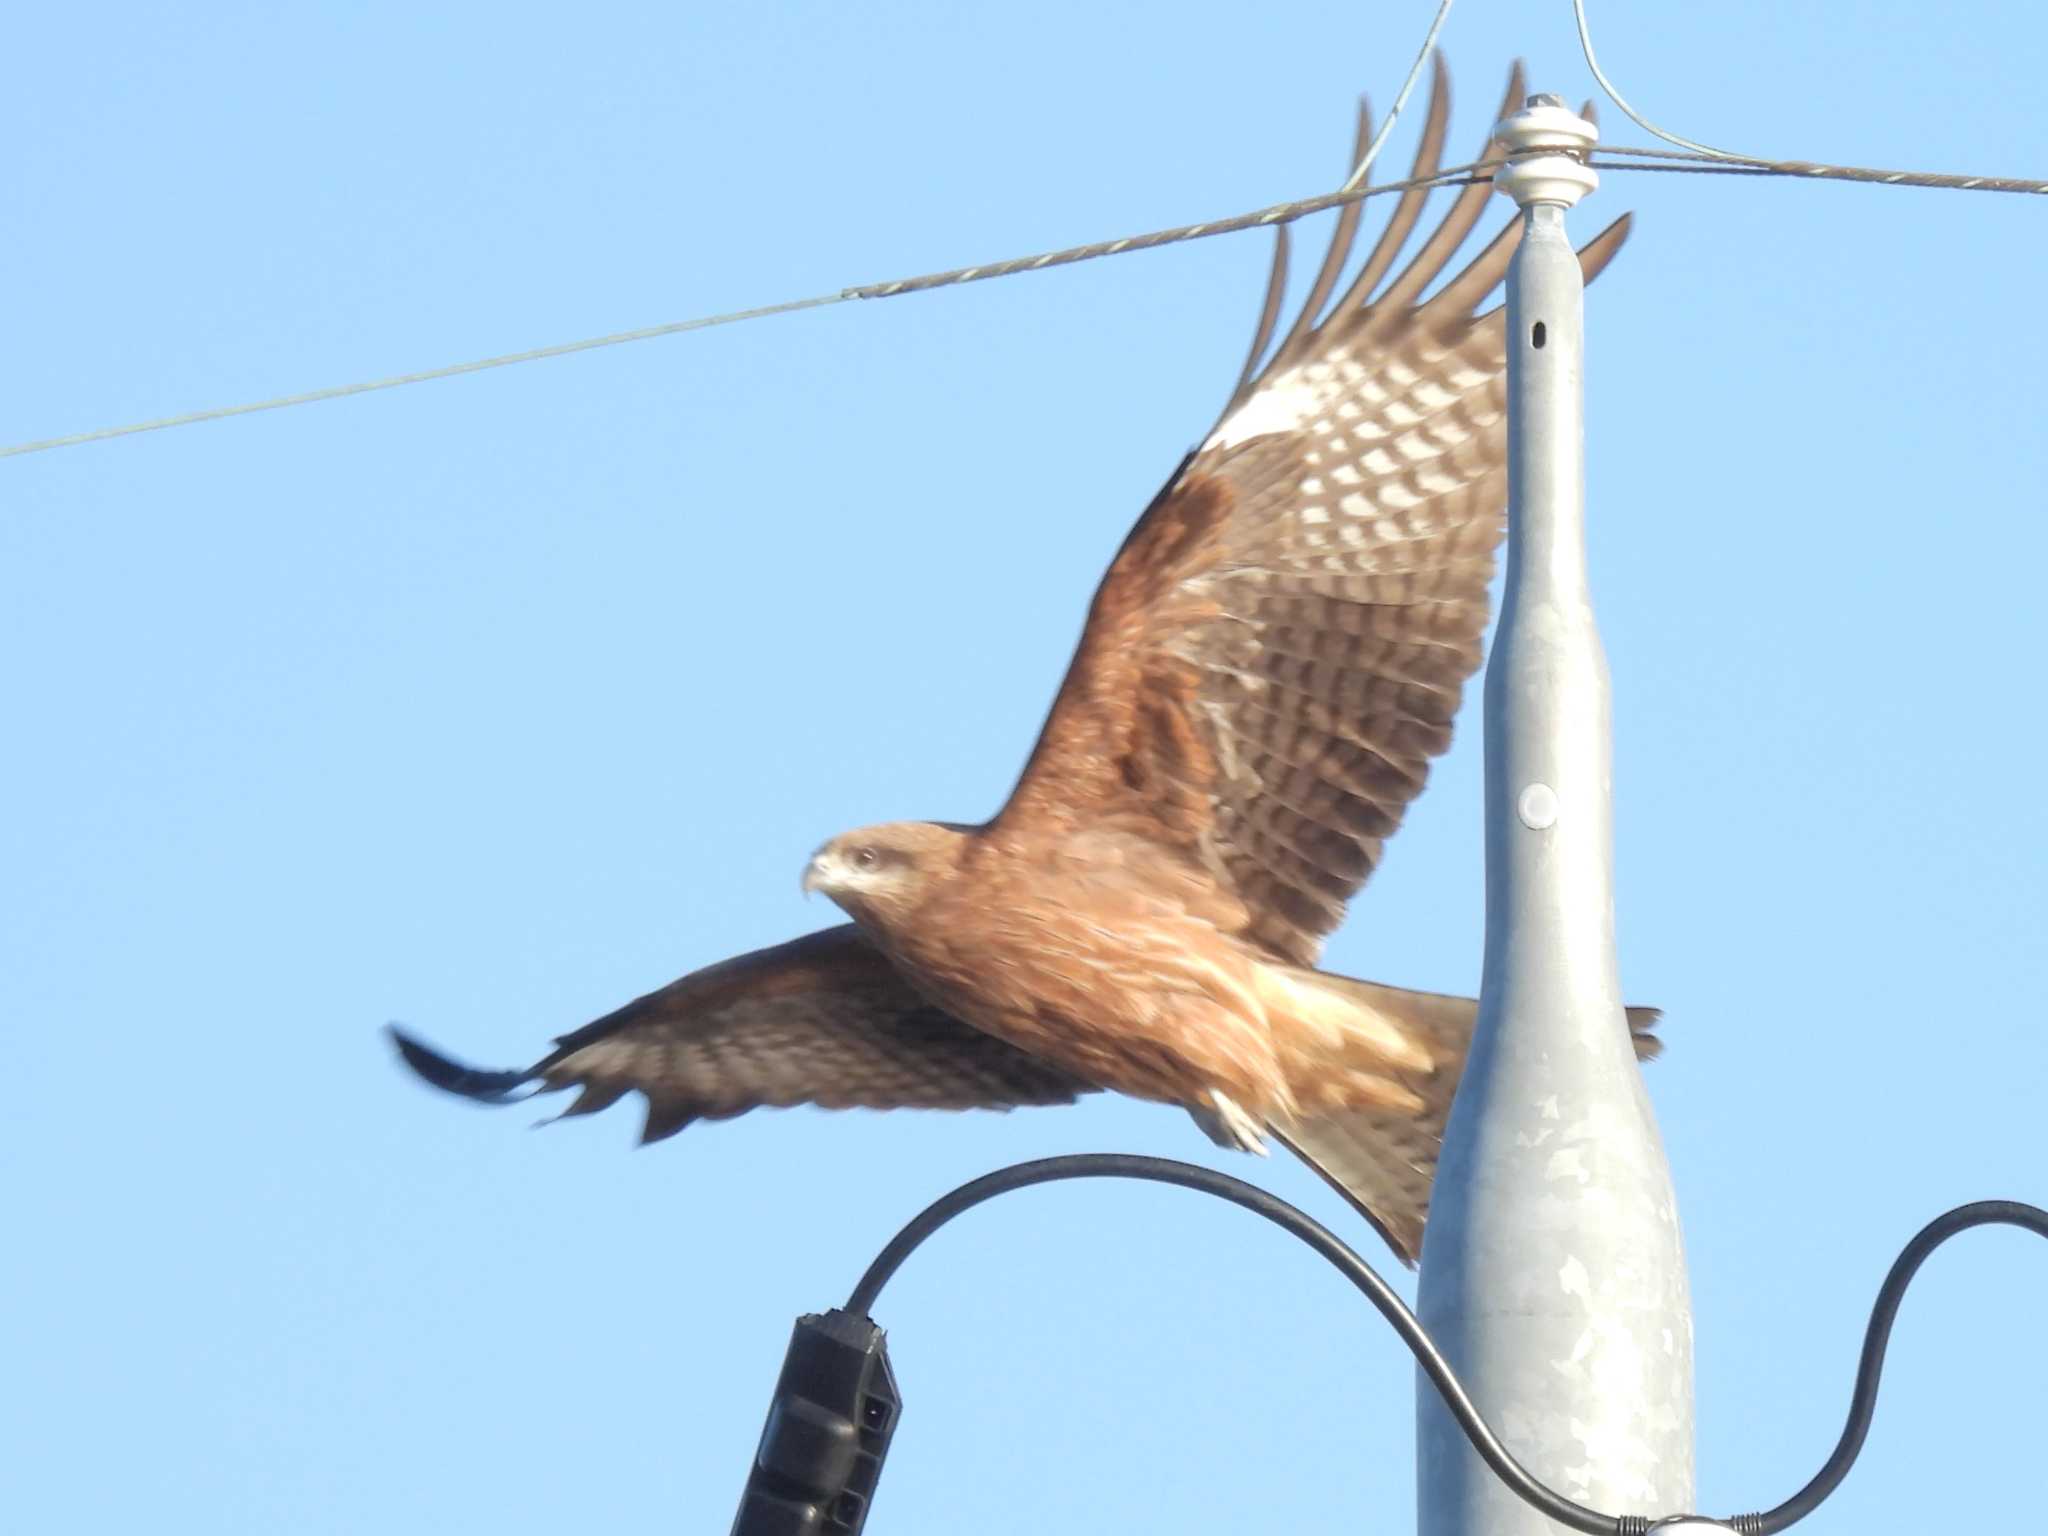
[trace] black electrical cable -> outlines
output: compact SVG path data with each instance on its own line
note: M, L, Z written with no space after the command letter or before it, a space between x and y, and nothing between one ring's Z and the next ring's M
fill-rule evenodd
M1840 1485L1859 1455L1872 1422L1890 1334L1905 1292L1916 1272L1935 1249L1950 1238L1973 1227L1994 1224L2012 1225L2048 1239L2048 1211L2022 1202L1991 1200L1962 1205L1934 1219L1906 1245L1881 1286L1865 1335L1847 1420L1835 1450L1817 1474L1797 1493L1769 1511L1736 1517L1729 1523L1744 1536L1773 1536L1809 1514Z
M1369 1263L1313 1218L1287 1202L1245 1181L1199 1166L1166 1159L1126 1154L1078 1154L1023 1163L1002 1169L953 1190L912 1219L873 1261L850 1295L845 1311L871 1318L873 1302L904 1260L928 1237L956 1215L997 1196L1037 1184L1083 1178L1129 1178L1191 1188L1245 1208L1296 1236L1340 1270L1375 1306L1407 1346L1476 1450L1507 1486L1548 1517L1590 1536L1626 1536L1647 1526L1639 1517L1614 1517L1578 1504L1542 1484L1508 1451L1481 1416L1446 1361L1403 1300Z
M949 1220L989 1199L1033 1185L1085 1178L1125 1178L1190 1188L1250 1210L1303 1241L1336 1267L1369 1299L1408 1348L1475 1450L1507 1487L1548 1518L1591 1536L1641 1536L1659 1522L1644 1516L1606 1514L1577 1503L1543 1484L1501 1444L1409 1307L1368 1262L1322 1225L1293 1205L1240 1179L1192 1164L1131 1154L1078 1154L1020 1163L984 1176L943 1195L905 1225L870 1264L849 1297L845 1311L870 1318L874 1302L907 1257ZM1833 1454L1809 1483L1774 1509L1724 1521L1743 1536L1773 1536L1809 1514L1838 1487L1859 1455L1871 1424L1890 1332L1910 1279L1936 1247L1961 1231L1987 1224L2010 1224L2048 1238L2048 1211L2017 1201L1982 1201L1956 1208L1931 1222L1903 1250L1882 1285L1868 1328L1845 1426Z

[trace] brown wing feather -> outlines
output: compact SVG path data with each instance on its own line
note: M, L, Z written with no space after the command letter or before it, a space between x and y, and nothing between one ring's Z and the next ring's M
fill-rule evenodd
M1425 193L1404 194L1356 280L1325 316L1317 316L1357 225L1345 219L1301 316L1261 371L1254 364L1211 436L1185 461L1133 529L1098 589L1079 647L1021 780L988 835L1026 838L1107 819L1146 830L1210 872L1250 913L1245 935L1292 962L1311 964L1447 744L1464 685L1479 663L1495 550L1505 530L1505 342L1499 309L1475 312L1504 276L1519 226L1512 222L1466 267L1423 301L1482 215L1488 189L1468 186L1411 261L1373 298L1420 219ZM1412 174L1427 177L1440 164L1449 89L1440 70ZM1606 264L1627 234L1624 218L1580 253L1589 278ZM1270 286L1260 341L1273 332Z
M401 1055L423 1079L447 1091L490 1102L511 1102L527 1087L538 1093L579 1086L583 1092L564 1114L594 1113L636 1090L648 1100L644 1141L671 1135L697 1119L725 1119L759 1107L812 1104L828 1108L1003 1108L1071 1102L1090 1087L925 1003L856 927L845 925L709 966L560 1038L554 1051L521 1073L467 1069L394 1028Z

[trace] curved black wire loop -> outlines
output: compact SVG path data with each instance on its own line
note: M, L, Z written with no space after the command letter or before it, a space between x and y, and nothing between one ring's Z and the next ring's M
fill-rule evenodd
M1374 1268L1333 1233L1291 1203L1232 1176L1192 1164L1142 1155L1102 1153L1061 1156L1016 1164L964 1184L933 1202L902 1228L869 1265L849 1296L846 1311L868 1317L882 1290L911 1253L952 1218L997 1196L1035 1185L1084 1178L1125 1178L1193 1189L1247 1209L1298 1238L1338 1269L1378 1310L1409 1350L1474 1449L1508 1488L1545 1516L1588 1536L1642 1536L1660 1521L1649 1517L1607 1514L1579 1504L1542 1483L1507 1449L1485 1420L1413 1312ZM2048 1239L2048 1211L2022 1202L1993 1200L1963 1205L1931 1221L1904 1249L1883 1282L1867 1331L1845 1426L1832 1456L1802 1489L1773 1509L1724 1521L1743 1536L1773 1536L1809 1514L1839 1486L1859 1455L1871 1425L1890 1332L1910 1280L1934 1249L1961 1231L1988 1224L2015 1225Z
M1891 1331L1906 1290L1918 1269L1937 1247L1960 1232L1983 1225L2012 1225L2048 1239L2048 1211L2020 1201L1988 1200L1962 1205L1930 1221L1903 1249L1882 1284L1867 1327L1846 1422L1835 1449L1821 1469L1800 1491L1768 1511L1737 1517L1729 1523L1744 1536L1773 1536L1809 1514L1841 1484L1859 1455L1871 1425Z
M1511 1454L1487 1424L1446 1361L1403 1300L1367 1261L1321 1224L1291 1204L1245 1181L1199 1166L1161 1158L1122 1154L1080 1154L1021 1163L981 1177L941 1197L906 1225L878 1255L852 1291L845 1310L865 1316L901 1263L928 1237L956 1215L997 1196L1037 1184L1083 1178L1126 1178L1176 1185L1215 1196L1253 1212L1294 1235L1329 1261L1370 1300L1407 1346L1476 1450L1507 1486L1547 1516L1589 1536L1622 1536L1630 1529L1617 1518L1578 1504L1541 1483Z

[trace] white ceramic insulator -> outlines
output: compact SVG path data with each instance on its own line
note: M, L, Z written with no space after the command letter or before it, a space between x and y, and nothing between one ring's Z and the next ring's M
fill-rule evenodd
M1569 208L1598 186L1598 174L1582 161L1599 140L1597 127L1560 104L1544 103L1529 105L1496 125L1493 132L1502 152L1511 158L1495 172L1494 187L1524 207L1539 203L1551 203ZM1558 151L1550 154L1534 153L1543 150Z

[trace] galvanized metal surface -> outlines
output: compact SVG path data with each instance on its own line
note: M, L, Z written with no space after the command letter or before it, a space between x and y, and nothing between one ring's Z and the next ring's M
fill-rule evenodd
M1669 1172L1624 1019L1614 948L1609 679L1587 587L1583 514L1582 275L1565 231L1564 204L1585 190L1550 157L1501 178L1524 208L1525 232L1508 278L1511 506L1505 602L1485 685L1487 860L1486 947L1478 1033L1446 1134L1422 1259L1418 1313L1508 1447L1561 1493L1609 1512L1657 1515L1693 1507L1692 1343L1686 1270ZM1561 1530L1508 1493L1476 1457L1427 1384L1418 1379L1418 1524L1423 1536L1523 1536ZM1542 102L1538 144L1557 144L1554 100Z

